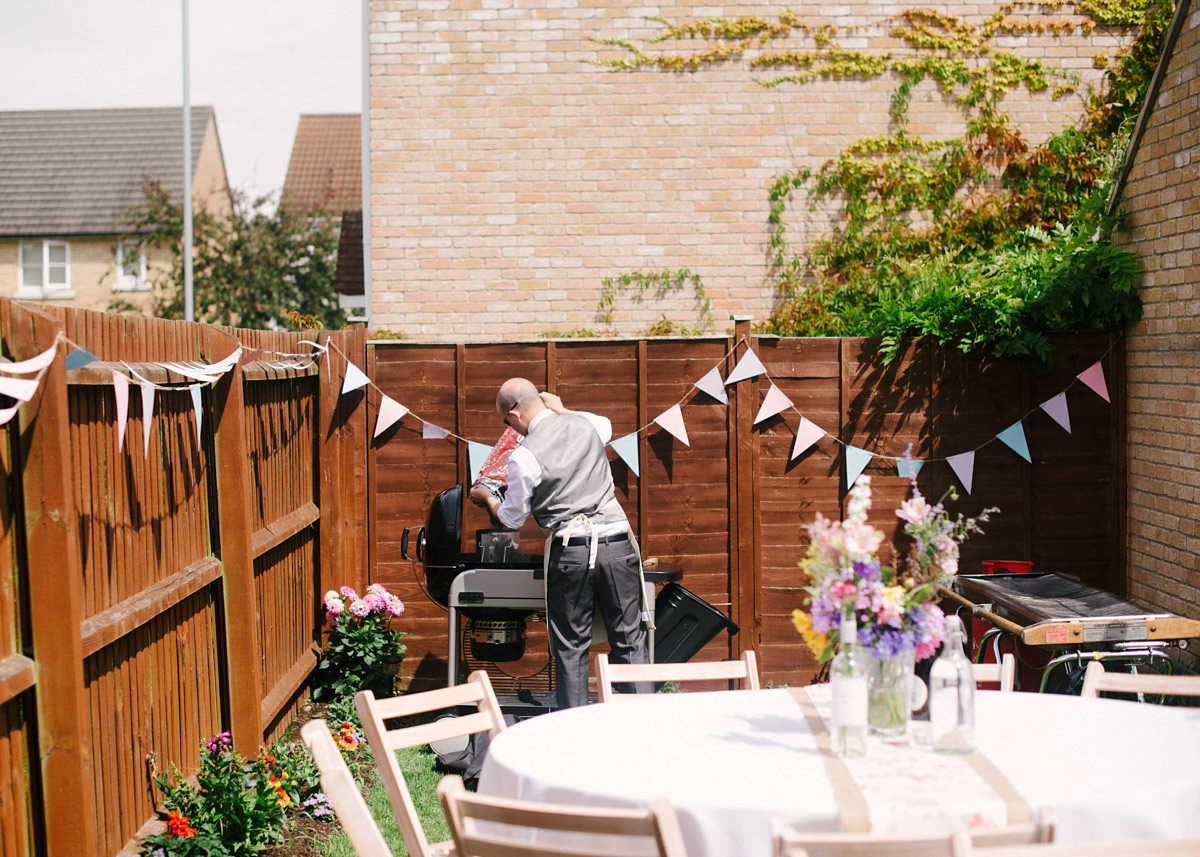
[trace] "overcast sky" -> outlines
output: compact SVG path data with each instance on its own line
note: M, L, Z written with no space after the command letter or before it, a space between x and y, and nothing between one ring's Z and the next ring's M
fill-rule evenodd
M251 193L278 192L282 185L300 113L357 113L361 111L361 0L189 0L190 62L190 96L193 106L212 105L231 186ZM0 110L175 106L182 104L182 0L0 0Z

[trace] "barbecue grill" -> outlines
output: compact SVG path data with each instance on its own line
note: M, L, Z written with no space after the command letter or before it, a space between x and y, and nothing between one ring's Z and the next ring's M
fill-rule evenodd
M1155 613L1069 576L1052 572L957 575L951 589L941 588L942 595L992 625L979 640L977 659L981 659L990 640L998 663L1002 638L1015 638L1019 643L1050 656L1042 670L1041 689L1045 690L1058 667L1083 669L1090 660L1097 659L1153 664L1156 660L1169 661L1167 646L1186 648L1188 638L1200 637L1200 622L1170 613Z
M431 598L449 611L448 685L459 684L460 624L464 618L472 658L493 663L518 661L525 655L526 620L545 608L545 585L542 555L520 554L515 532L498 530L478 530L475 552L462 552L463 485L455 485L440 492L431 504L425 525L415 534L415 558L423 563L425 584ZM683 573L677 565L647 561L653 565L644 569L647 601L653 617L655 606L654 584L679 580ZM410 529L405 527L401 542L402 557L408 559ZM597 623L592 633L595 643L605 640L603 624ZM711 624L699 630L708 634L701 645L717 633ZM653 658L655 631L650 631L650 649ZM738 627L720 617L731 632Z

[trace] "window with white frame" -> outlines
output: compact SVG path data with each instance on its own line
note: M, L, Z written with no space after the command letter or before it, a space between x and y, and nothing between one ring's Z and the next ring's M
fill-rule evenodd
M30 299L63 298L73 297L70 287L70 243L63 241L43 240L39 241L21 241L19 250L20 280L16 297Z
M118 242L116 260L117 278L112 290L120 291L149 290L150 284L147 275L146 255L144 246L140 241L132 240Z

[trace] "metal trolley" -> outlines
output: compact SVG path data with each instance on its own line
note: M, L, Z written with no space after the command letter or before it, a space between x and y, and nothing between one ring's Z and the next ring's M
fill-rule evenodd
M1027 666L1032 661L1043 660L1039 689L1044 691L1058 683L1067 688L1070 684L1057 676L1056 671L1079 676L1090 660L1102 659L1170 671L1174 662L1166 650L1173 646L1185 650L1188 639L1200 637L1200 622L1170 613L1149 613L1139 606L1066 575L1051 572L957 575L951 588L941 587L943 597L989 625L979 637L975 658L982 661L990 644L998 662L1002 640L1016 640L1018 659Z

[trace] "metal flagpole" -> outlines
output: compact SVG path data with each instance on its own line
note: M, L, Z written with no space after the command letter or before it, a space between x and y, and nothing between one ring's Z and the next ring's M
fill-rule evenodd
M183 113L183 205L184 303L184 320L194 321L193 300L193 252L192 187L191 122L189 56L189 23L188 0L182 0Z

